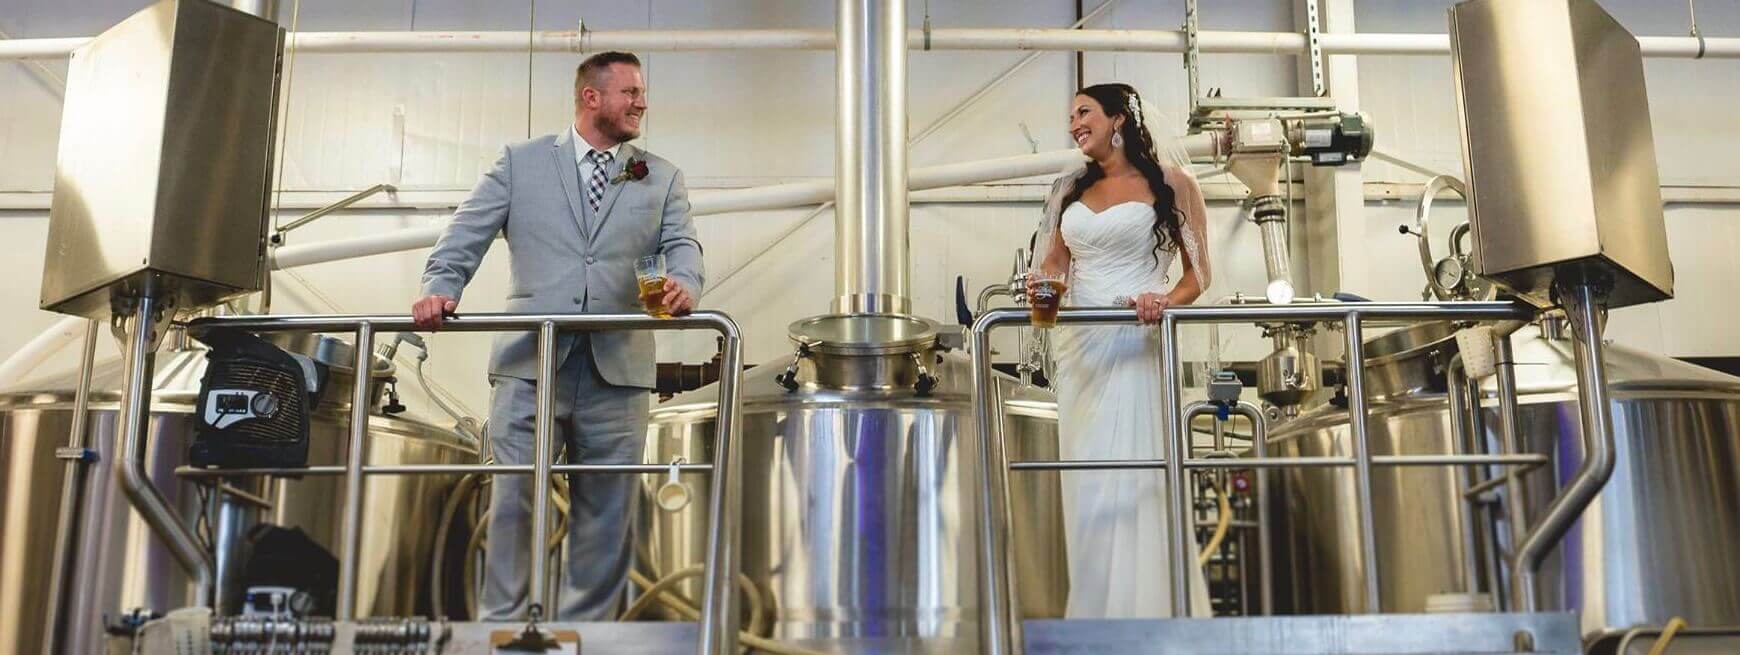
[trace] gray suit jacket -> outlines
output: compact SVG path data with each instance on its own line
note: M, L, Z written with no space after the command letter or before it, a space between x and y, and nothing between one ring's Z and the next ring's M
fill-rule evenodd
M649 173L644 178L611 184L590 226L583 216L583 195L571 130L507 146L493 167L458 208L429 257L422 279L422 292L459 298L498 233L504 233L510 250L511 278L506 310L511 313L641 313L634 270L637 258L663 252L669 274L698 298L704 283L701 247L696 237L682 173L669 161L624 143L606 175L613 180L631 159L646 161ZM590 341L599 374L612 385L652 388L655 378L655 345L652 333L644 331L597 332ZM537 375L537 339L534 333L502 333L496 338L490 373L534 380ZM571 351L578 335L564 333L558 341L558 363Z

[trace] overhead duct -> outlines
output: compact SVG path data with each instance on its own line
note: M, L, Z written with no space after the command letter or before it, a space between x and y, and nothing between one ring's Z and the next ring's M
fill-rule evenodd
M836 296L833 307L836 313L907 313L910 309L909 274L909 219L907 199L906 42L904 3L869 0L841 0L838 4L836 159Z

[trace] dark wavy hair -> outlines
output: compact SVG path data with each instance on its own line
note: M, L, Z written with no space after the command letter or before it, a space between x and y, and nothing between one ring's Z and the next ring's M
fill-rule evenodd
M1076 94L1094 99L1109 118L1124 117L1123 126L1117 130L1123 136L1125 156L1142 175L1154 197L1155 219L1153 229L1156 239L1154 254L1157 260L1162 249L1174 252L1182 240L1181 230L1183 215L1176 205L1176 193L1166 182L1157 157L1155 143L1139 113L1133 110L1140 106L1140 97L1130 84L1108 83L1083 87ZM1086 190L1105 177L1105 172L1097 162L1089 161L1083 175L1063 198L1062 208L1078 201Z

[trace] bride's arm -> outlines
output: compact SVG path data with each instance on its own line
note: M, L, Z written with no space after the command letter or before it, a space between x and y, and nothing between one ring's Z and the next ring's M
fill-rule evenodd
M1188 172L1182 169L1166 167L1167 181L1174 189L1176 205L1185 218L1180 230L1184 240L1179 249L1181 257L1182 273L1180 281L1168 294L1168 305L1191 304L1201 296L1209 283L1211 267L1208 257L1208 234L1206 228L1207 209L1202 193L1194 177Z

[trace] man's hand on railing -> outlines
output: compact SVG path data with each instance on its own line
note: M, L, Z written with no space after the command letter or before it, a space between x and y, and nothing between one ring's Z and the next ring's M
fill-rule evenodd
M412 307L412 318L419 329L436 330L441 328L444 322L444 318L455 313L457 308L457 300L441 295L430 295L417 300Z
M673 278L666 277L664 288L663 304L672 316L685 316L693 312L696 304L693 296L684 285Z

